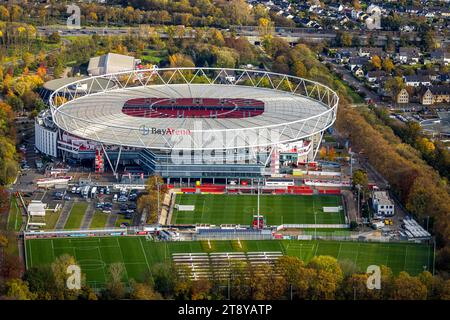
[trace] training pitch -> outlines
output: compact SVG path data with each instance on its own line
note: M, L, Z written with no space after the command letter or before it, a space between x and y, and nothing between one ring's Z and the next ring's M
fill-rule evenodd
M26 256L27 268L38 266L50 265L59 255L68 254L74 257L84 273L89 284L94 287L102 287L107 281L108 266L113 263L123 263L126 271L123 280L127 283L130 279L143 280L150 275L154 264L170 262L172 253L223 252L233 252L242 251L247 252L280 251L286 255L298 257L307 262L313 257L319 255L330 255L341 261L347 260L353 262L361 271L365 271L368 265L388 265L395 273L406 271L414 275L426 270L432 271L433 253L432 247L422 244L400 243L364 243L360 242L273 240L257 241L225 241L165 242L148 241L144 236L131 236L127 237L79 238L73 239L63 238L26 240Z
M190 194L177 194L175 204L190 205L195 205L195 211L179 211L174 208L172 219L172 224L230 224L251 225L253 214L257 214L257 195ZM342 200L340 196L328 195L316 195L312 196L298 195L260 195L260 212L266 219L267 225L296 224L345 224L344 210L342 210L338 213L327 213L323 212L323 207L333 207L342 206Z

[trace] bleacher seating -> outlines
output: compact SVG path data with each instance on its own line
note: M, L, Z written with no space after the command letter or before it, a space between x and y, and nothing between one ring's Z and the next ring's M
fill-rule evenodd
M155 98L138 98L127 101L121 111L129 116L151 118L241 118L252 117L260 115L264 112L264 104L260 101L252 99L222 99L204 98L200 99L190 98L173 99Z

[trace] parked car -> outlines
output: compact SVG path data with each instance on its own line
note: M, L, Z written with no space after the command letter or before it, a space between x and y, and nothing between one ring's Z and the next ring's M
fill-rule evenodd
M137 199L137 194L133 193L129 195L128 200L133 201Z
M71 200L71 197L69 195L65 195L64 198L64 200L69 201Z
M119 202L127 202L128 200L129 199L125 196L120 196L118 199Z

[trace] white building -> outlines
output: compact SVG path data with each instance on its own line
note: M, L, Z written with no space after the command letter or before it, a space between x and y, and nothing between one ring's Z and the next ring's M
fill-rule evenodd
M56 128L52 128L44 125L44 121L47 119L38 116L35 120L35 145L36 149L45 154L49 155L53 157L57 157L57 139L58 133Z
M45 216L46 210L47 205L38 200L32 200L29 204L27 208L27 210L30 216Z
M393 216L394 214L394 203L389 197L388 193L385 191L374 191L372 196L373 208L375 215L380 216Z
M135 69L136 62L134 57L112 53L109 53L104 55L91 58L87 70L88 74L91 76L103 75L106 74L119 72L130 71Z

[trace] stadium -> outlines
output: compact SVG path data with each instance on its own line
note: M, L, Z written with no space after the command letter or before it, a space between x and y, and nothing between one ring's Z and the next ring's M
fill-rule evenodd
M279 173L280 162L306 163L315 159L324 131L334 123L339 99L337 94L323 84L287 75L255 70L208 68L156 68L154 69L126 71L74 80L52 89L51 93L47 92L49 108L36 119L36 149L49 156L61 158L70 163L87 163L99 173L109 171L116 175L124 171L148 174L157 173L169 181L196 179L223 180L237 178L256 178Z

